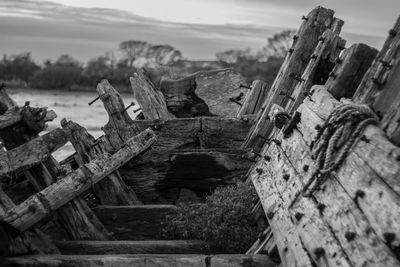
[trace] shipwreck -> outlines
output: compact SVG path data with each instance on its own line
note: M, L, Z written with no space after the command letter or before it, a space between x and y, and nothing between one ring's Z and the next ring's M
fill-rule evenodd
M0 151L0 210L1 262L10 266L297 266L400 266L400 56L400 16L390 31L380 51L361 43L348 46L340 34L344 22L334 16L334 11L319 6L305 16L275 80L271 86L258 79L248 86L241 75L229 69L199 72L183 77L167 73L157 84L151 81L144 70L139 70L130 78L133 94L139 105L138 116L134 119L127 113L133 104L126 106L121 96L106 79L96 87L98 97L92 101L102 101L109 117L108 123L102 127L104 135L96 139L77 123L63 119L59 128L43 134L46 123L58 116L51 109L17 105L2 86L0 93L0 136L2 147ZM210 192L217 187L231 184L239 180L253 185L260 199L253 207L253 215L265 223L264 230L245 254L211 255L201 240L156 240L161 220L176 209L175 204ZM70 141L76 152L61 162L55 160L52 153ZM90 204L94 196L97 205Z

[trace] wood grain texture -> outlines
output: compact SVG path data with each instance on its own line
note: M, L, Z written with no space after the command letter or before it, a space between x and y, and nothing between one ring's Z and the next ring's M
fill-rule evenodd
M260 80L254 80L251 86L250 92L247 93L243 102L243 104L240 108L236 116L236 117L240 118L244 115L251 114L258 114L261 108L270 89L266 83Z
M48 256L30 256L18 257L7 259L10 267L16 266L37 267L54 267L61 266L90 267L115 267L113 266L126 267L134 266L141 267L165 267L169 266L186 267L218 267L222 266L243 267L274 267L277 265L269 259L266 255L243 255L239 254L219 255L166 255L152 254L150 255L142 254L137 255L70 255Z
M70 173L61 179L7 212L3 219L10 224L21 231L27 230L33 225L49 215L51 212L56 210L78 196L90 187L117 169L129 160L150 147L155 140L154 134L150 129L133 138L122 148L116 153L110 157L106 157L92 161L79 169Z
M62 146L68 142L68 134L63 130L58 128L52 131L34 139L22 145L10 150L6 151L0 151L0 175L16 171L23 168L28 168L41 162L50 157L52 153Z
M332 71L332 75L328 79L325 85L330 93L337 99L344 97L351 98L355 92L366 72L371 65L378 52L376 49L361 43L351 45L349 48L345 49L336 62L336 64Z
M96 141L94 137L88 133L86 129L74 122L63 120L61 122L62 127L69 133L69 140L74 147L80 159L78 163L81 166L109 152L105 143L108 140L100 139ZM93 189L94 193L97 197L102 205L130 205L141 204L133 190L126 185L119 173L117 169L116 171L95 185Z
M156 205L146 205L124 206L98 206L94 208L94 211L98 217L109 231L114 233L115 238L119 240L155 240L160 239L162 227L162 223L166 218L167 215L173 213L178 209L173 205L162 205L158 204Z
M164 96L161 91L154 88L154 86L150 80L146 75L142 69L137 69L133 77L130 77L131 88L132 88L134 98L138 101L145 119L171 119L176 117L168 111Z
M391 30L395 33L394 35L389 33L387 38L381 49L376 56L370 67L364 76L354 95L352 99L355 103L364 103L370 105L373 103L376 94L381 90L381 86L377 84L383 81L378 79L378 83L374 83L373 78L378 78L387 71L387 68L383 65L381 61L389 51L392 45L400 40L400 34L398 34L400 30L400 15Z
M268 137L273 128L273 125L269 119L268 115L273 104L277 104L283 102L284 96L280 94L282 92L287 95L291 95L298 82L297 80L292 78L294 76L300 76L304 72L319 41L318 40L325 30L331 27L334 20L333 17L334 11L321 7L317 7L309 13L296 34L297 38L293 43L291 52L288 52L277 76L272 85L267 97L259 114L256 123L249 132L246 142L243 144L243 148L258 148L262 146L265 140L258 137L261 136Z
M56 241L56 245L63 255L105 255L128 254L203 254L210 253L205 242L193 240L153 240L129 241L123 240L125 241Z

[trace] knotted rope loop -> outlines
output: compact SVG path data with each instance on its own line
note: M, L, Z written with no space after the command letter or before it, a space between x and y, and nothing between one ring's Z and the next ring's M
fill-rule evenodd
M361 137L365 129L369 125L376 125L379 123L379 119L375 113L366 105L348 104L342 104L335 108L323 125L318 131L317 135L311 146L312 154L312 158L316 160L317 164L317 168L312 177L305 186L303 190L303 196L311 196L327 178L330 173L338 169L344 161L357 139ZM316 181L314 185L311 189L308 189L314 181Z

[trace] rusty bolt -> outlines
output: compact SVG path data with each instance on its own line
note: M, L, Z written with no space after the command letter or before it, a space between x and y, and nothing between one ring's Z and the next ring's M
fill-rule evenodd
M96 97L95 99L88 103L89 107L90 106L98 100L100 99L100 96Z
M356 238L356 233L352 232L346 232L345 235L346 240L349 242L353 240L354 240L355 236Z
M266 155L265 154L264 158L268 163L271 159L270 156Z
M301 219L304 215L303 213L297 212L296 211L295 217L297 221L300 221Z
M124 112L131 107L135 105L134 101L133 103L132 101L131 104L126 107L123 111Z
M284 174L283 177L284 180L287 181L290 179L290 175L288 174Z
M321 214L322 214L326 206L326 205L322 203L318 203L317 208Z
M315 256L317 260L321 258L323 255L324 257L325 251L322 247L319 247L315 249L314 252Z
M365 192L359 189L355 192L355 197L358 198L363 198L365 196Z
M256 168L257 173L260 175L264 172L263 171L261 168Z
M309 170L309 166L307 165L303 165L303 171L306 172Z

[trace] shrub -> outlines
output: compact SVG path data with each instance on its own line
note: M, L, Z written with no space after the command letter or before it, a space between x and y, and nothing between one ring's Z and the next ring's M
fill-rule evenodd
M214 253L244 253L252 244L258 236L256 219L251 214L252 206L258 198L253 187L240 183L236 185L217 188L212 195L208 196L204 204L190 205L185 204L181 205L176 213L167 216L166 221L163 226L163 237L167 239L193 239L206 241L210 245L210 250Z

